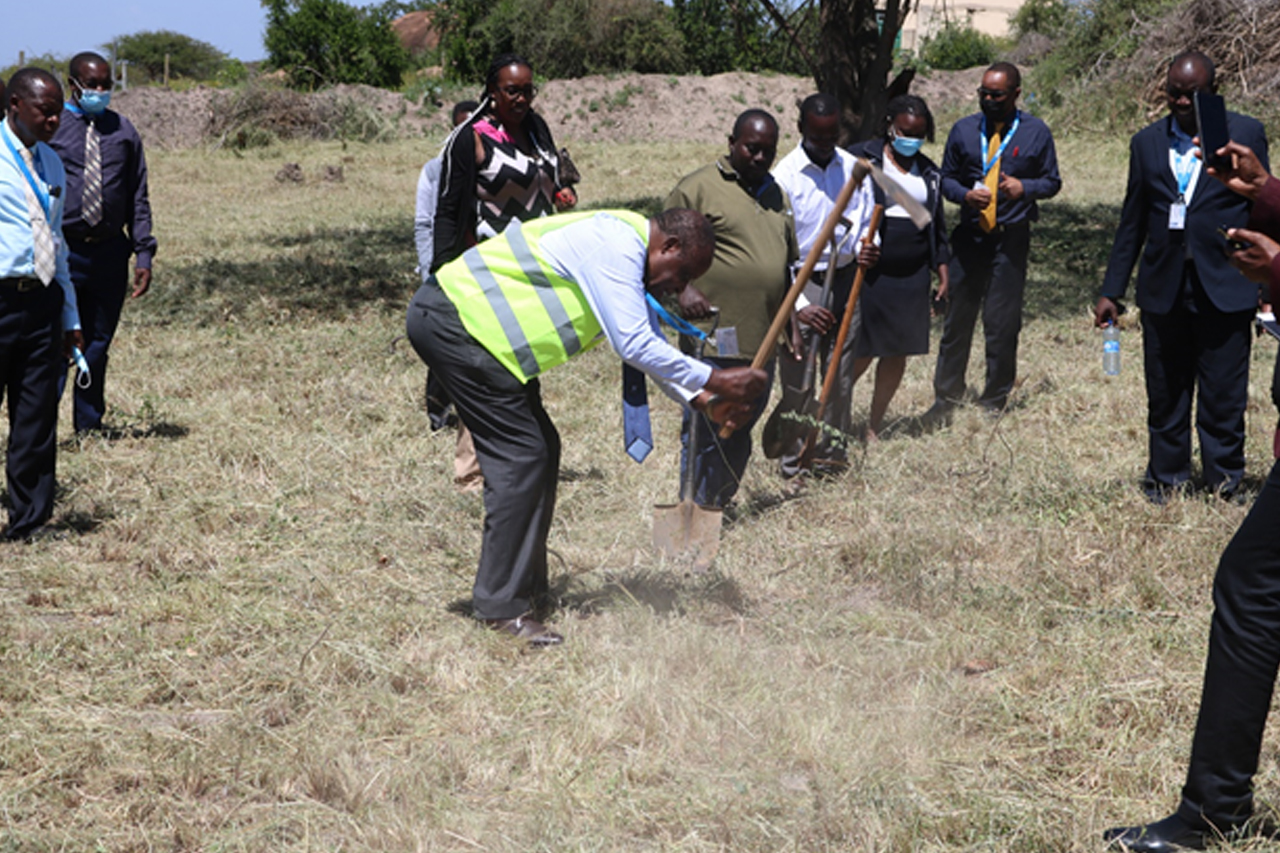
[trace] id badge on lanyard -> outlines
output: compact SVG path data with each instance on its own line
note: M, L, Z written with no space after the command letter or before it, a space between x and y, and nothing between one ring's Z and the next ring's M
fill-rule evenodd
M1183 196L1179 195L1176 201L1171 204L1169 211L1168 229L1171 231L1180 231L1185 229L1186 225L1186 214L1187 206Z

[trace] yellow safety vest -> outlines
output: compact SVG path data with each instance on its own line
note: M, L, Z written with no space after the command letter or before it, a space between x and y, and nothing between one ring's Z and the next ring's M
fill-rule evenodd
M543 259L539 246L542 236L595 215L609 214L634 227L647 247L649 235L648 219L625 209L561 214L511 225L502 233L468 250L465 254L441 267L434 275L440 287L454 305L466 330L523 383L597 344L602 338L602 329L578 283L557 275Z

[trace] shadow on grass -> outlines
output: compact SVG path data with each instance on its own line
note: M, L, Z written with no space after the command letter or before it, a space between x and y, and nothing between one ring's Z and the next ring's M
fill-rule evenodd
M1120 206L1096 203L1085 204L1050 202L1041 206L1041 217L1032 232L1023 318L1029 320L1040 318L1056 320L1081 315L1095 304L1120 216Z
M573 576L564 575L553 585L552 596L561 602L561 608L587 615L594 615L629 604L643 606L658 615L685 615L687 603L692 601L723 607L736 614L744 614L748 608L748 602L737 581L716 571L698 575L678 573L666 570L638 569L623 574L609 577L602 586L590 589L575 588Z
M238 260L233 257L213 257L166 267L163 285L139 305L138 317L144 322L213 325L232 319L273 323L309 316L321 319L341 319L358 308L375 307L390 311L403 311L420 282L416 267L412 220L407 218L367 228L346 227L266 236L261 242L281 253L264 260Z

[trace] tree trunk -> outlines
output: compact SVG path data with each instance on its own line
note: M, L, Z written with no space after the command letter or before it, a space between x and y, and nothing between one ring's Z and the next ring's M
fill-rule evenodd
M817 65L814 74L819 91L835 95L842 105L842 128L846 143L868 139L883 131L885 108L890 98L907 92L915 72L907 68L890 83L887 76L892 67L894 45L904 20L911 7L912 0L887 0L882 28L877 25L875 0L820 0L820 34Z

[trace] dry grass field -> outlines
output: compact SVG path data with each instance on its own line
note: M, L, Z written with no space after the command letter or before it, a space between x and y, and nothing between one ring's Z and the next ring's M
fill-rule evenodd
M1106 379L1088 314L1124 190L1125 144L1092 136L1060 141L1067 190L1047 206L1034 240L1019 389L999 420L962 409L949 429L855 446L853 469L788 500L770 464L752 463L714 572L697 577L651 553L651 508L675 495L678 411L665 399L655 405L656 452L640 467L623 455L614 356L596 350L544 378L545 398L565 440L560 502L550 541L565 647L534 654L476 628L456 612L468 596L480 539L481 501L451 488L452 434L430 432L420 402L424 370L403 338L403 310L415 285L411 216L416 172L434 148L420 143L278 147L249 153L155 152L150 163L160 249L153 295L129 306L113 355L109 397L121 437L74 439L65 400L58 515L66 540L0 548L0 851L1092 851L1107 825L1163 816L1175 806L1198 698L1214 562L1247 508L1200 496L1151 507L1136 489L1146 450L1138 332L1125 333L1123 374ZM584 204L648 204L720 150L712 145L576 145ZM1274 412L1268 392L1275 346L1257 346L1249 418L1249 477L1254 489L1268 469ZM931 403L932 358L913 359L890 417L919 414ZM1280 795L1276 730L1267 739L1259 788L1264 804ZM285 160L302 163L306 183L281 185L272 178ZM340 164L345 183L320 181L322 166ZM864 418L870 391L860 386L855 404Z

